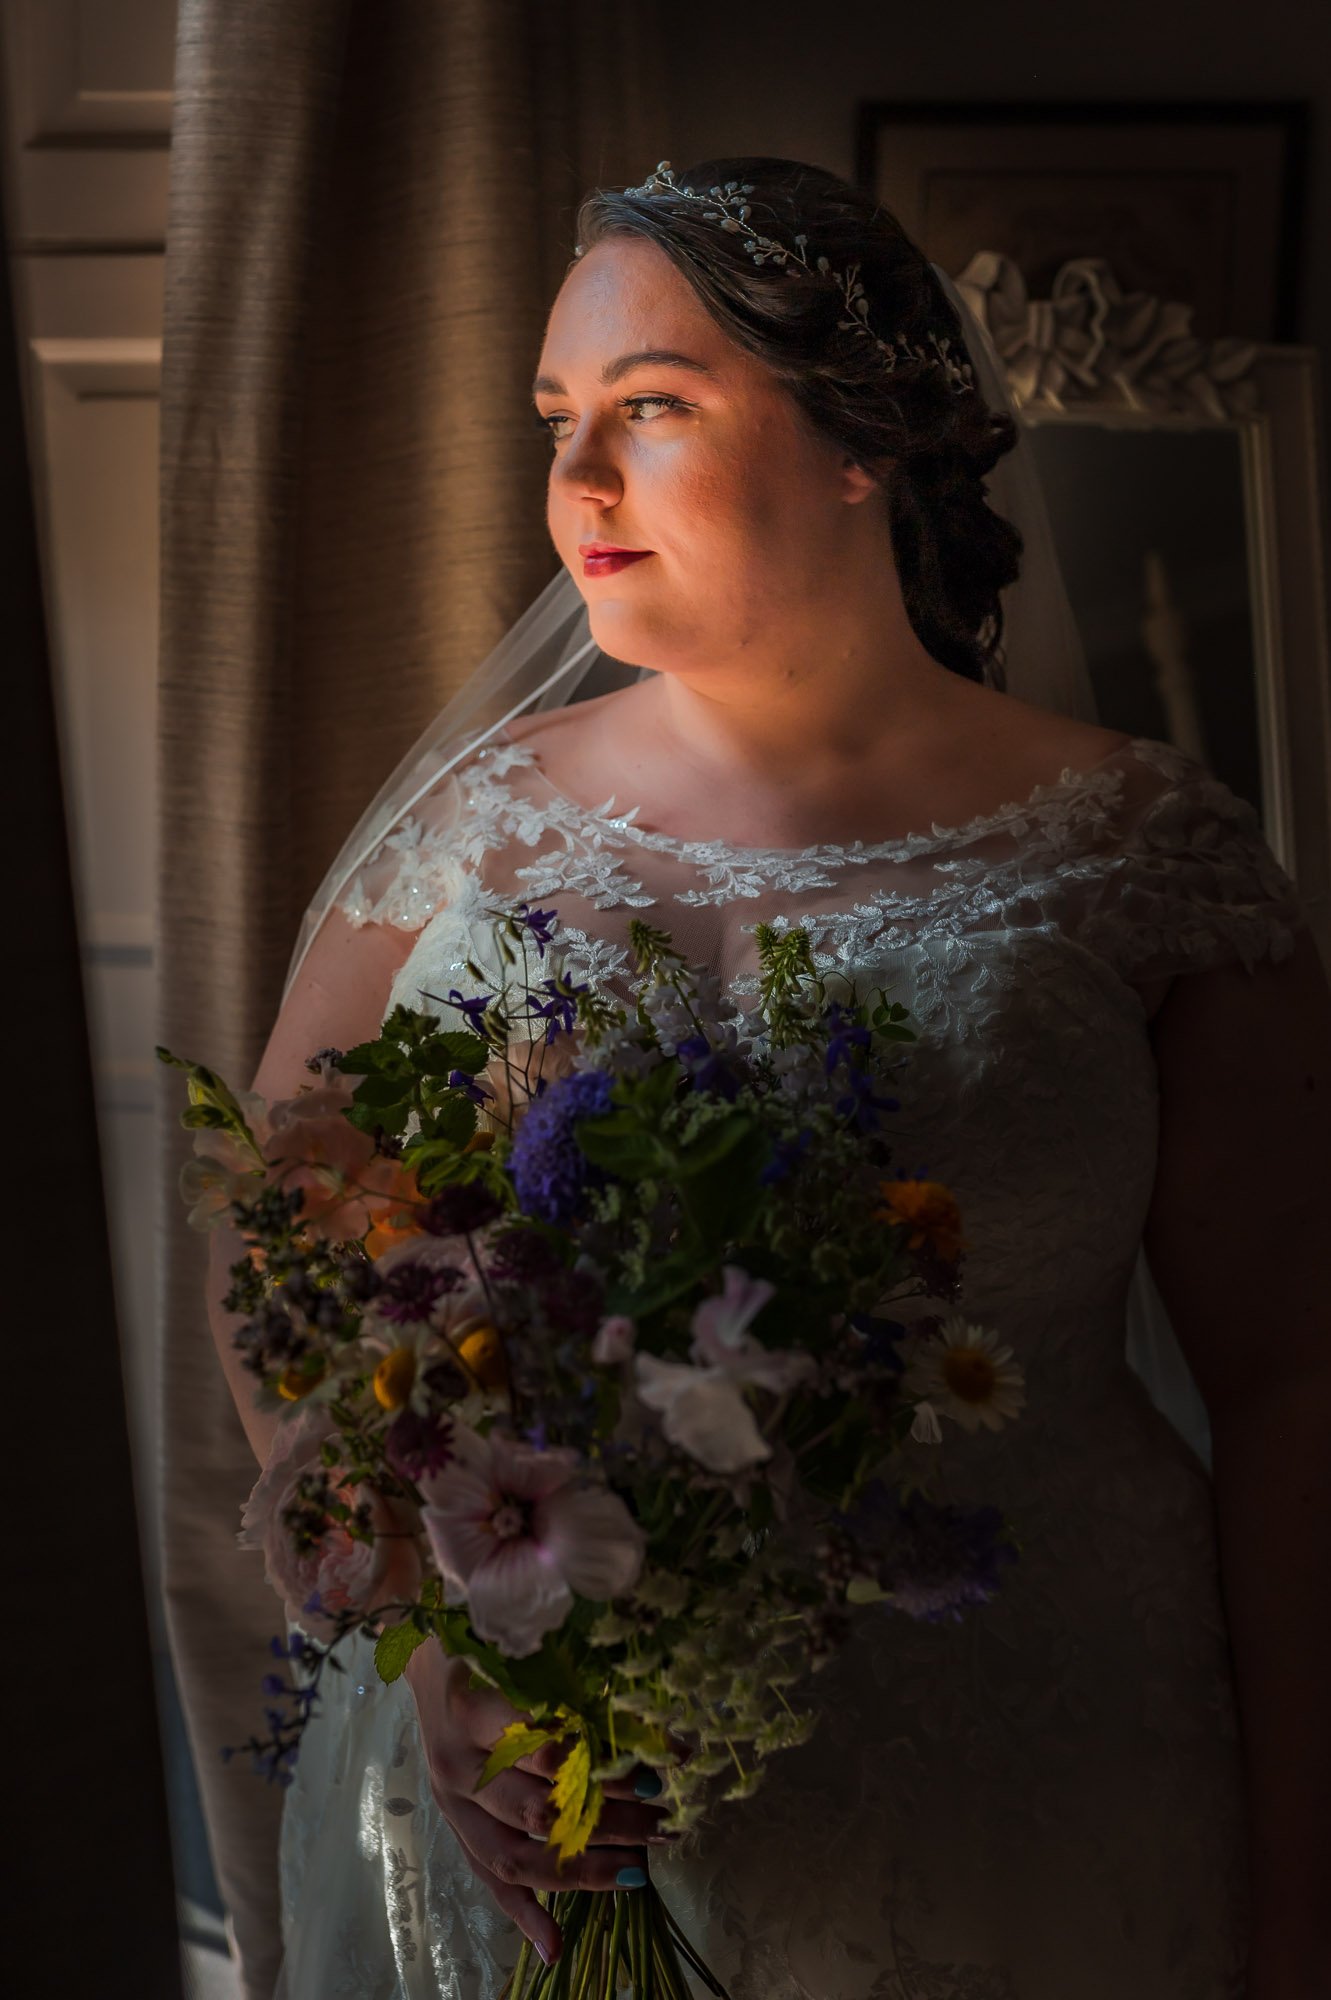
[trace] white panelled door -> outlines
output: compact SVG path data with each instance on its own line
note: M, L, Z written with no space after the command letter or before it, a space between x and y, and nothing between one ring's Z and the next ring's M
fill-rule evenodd
M155 759L158 604L159 385L176 0L0 0L0 64L3 70L5 223L73 869L129 1415L187 1941L226 1948L166 1653L155 1508L158 1457L154 1351L152 1046L154 1041ZM229 1968L218 1951L188 1951L186 1991L230 1992Z

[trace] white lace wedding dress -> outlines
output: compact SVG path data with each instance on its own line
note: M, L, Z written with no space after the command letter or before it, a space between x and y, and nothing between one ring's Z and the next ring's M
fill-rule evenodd
M487 961L486 904L520 900L559 911L569 971L620 994L629 914L641 910L751 1002L757 991L754 922L808 926L817 966L870 974L910 1008L920 1037L900 1078L895 1167L945 1180L958 1194L969 1252L962 1270L964 1310L1011 1342L1027 1374L1028 1408L1001 1432L968 1436L946 1423L931 1493L999 1504L1025 1544L996 1601L957 1624L925 1625L875 1608L809 1690L821 1717L809 1743L782 1756L699 1856L651 1853L653 1878L737 2000L1241 2000L1247 1923L1240 1743L1208 1474L1125 1362L1125 1302L1154 1178L1158 1087L1141 991L1193 968L1287 956L1305 912L1248 804L1169 744L1139 738L988 816L886 843L764 853L650 833L612 802L592 811L553 790L531 745L498 738L459 767L374 856L341 900L348 916L420 932L389 1000L429 1006L421 991L476 993L463 960ZM478 1885L430 1797L409 1690L381 1685L360 1641L304 1747L283 1825L288 2000L495 2000L516 1957L517 1932Z

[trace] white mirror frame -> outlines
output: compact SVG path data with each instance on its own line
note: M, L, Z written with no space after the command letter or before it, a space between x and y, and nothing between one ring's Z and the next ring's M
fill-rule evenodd
M1103 259L1075 259L1058 272L1047 299L1030 300L1018 267L1001 253L981 252L955 281L992 340L1024 423L1183 430L1219 426L1236 430L1240 442L1255 649L1254 680L1264 831L1274 854L1298 884L1325 965L1331 978L1331 707L1318 357L1313 349L1225 340L1204 343L1191 333L1191 307L1121 292Z

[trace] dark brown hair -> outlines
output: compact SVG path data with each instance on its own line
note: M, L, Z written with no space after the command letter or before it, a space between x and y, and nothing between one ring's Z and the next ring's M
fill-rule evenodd
M817 258L826 255L833 274L858 264L870 328L884 340L906 339L932 353L928 333L951 337L953 354L967 354L959 321L928 260L885 208L865 192L824 169L780 158L742 157L703 161L674 178L701 195L728 182L753 185L748 223L735 232L704 218L705 203L660 192L643 197L618 188L595 189L579 205L576 234L580 253L615 235L641 235L662 247L729 338L769 366L816 428L886 484L893 553L911 626L934 659L966 677L1003 688L1000 591L1018 577L1022 537L988 505L983 479L1018 439L1011 417L991 411L977 391L955 391L940 368L903 360L889 373L871 337L837 326L848 314L836 277L817 274ZM794 261L757 263L743 245L754 230L794 251L798 231L812 274Z

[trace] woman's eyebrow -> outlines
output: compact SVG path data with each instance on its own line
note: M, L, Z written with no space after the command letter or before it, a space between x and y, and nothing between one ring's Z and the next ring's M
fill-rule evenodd
M708 375L714 374L715 370L705 363L677 351L666 349L647 349L624 354L605 364L601 371L601 382L608 387L637 365L667 366L687 369ZM550 375L538 374L532 384L532 397L542 393L563 395L568 393L563 383Z

